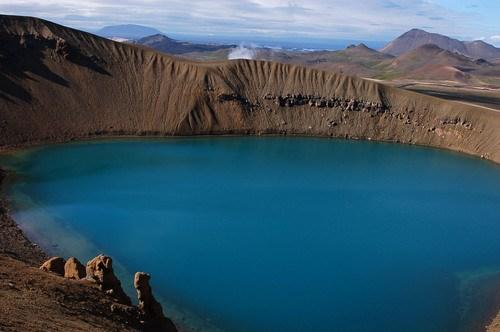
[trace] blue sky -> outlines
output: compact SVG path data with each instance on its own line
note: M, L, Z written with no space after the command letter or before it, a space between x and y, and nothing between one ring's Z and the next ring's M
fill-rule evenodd
M305 39L389 40L414 27L448 35L466 40L481 39L500 46L500 0L367 0L361 1L349 0L152 0L0 0L0 12L6 14L27 15L40 17L74 27L90 30L96 30L102 26L129 23L148 25L167 33L206 36L210 35L251 37L252 36L298 40Z

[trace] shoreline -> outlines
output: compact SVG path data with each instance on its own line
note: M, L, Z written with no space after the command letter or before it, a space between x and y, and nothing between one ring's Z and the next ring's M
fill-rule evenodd
M350 137L330 135L315 134L293 133L284 132L272 133L249 132L245 131L244 133L236 132L232 132L192 134L160 134L156 133L152 134L117 134L113 133L67 138L42 140L38 141L19 144L0 146L0 154L7 154L39 147L76 143L96 142L108 140L143 139L147 140L160 139L203 138L210 138L253 137L257 138L262 137L287 137L328 139L332 139L354 141L361 141L412 146L454 153L467 157L486 161L495 165L500 166L500 160L496 160L483 155L479 155L475 153L439 146L388 139L373 139L370 137L360 137L354 136ZM4 170L0 164L0 170Z
M460 280L460 285L459 289L461 308L460 307L463 326L459 326L460 331L478 331L482 330L488 332L498 332L498 330L493 330L491 326L494 322L496 317L500 317L500 271L475 271L468 276L463 276Z
M42 249L35 243L27 237L25 233L11 216L10 211L11 202L4 191L6 178L10 175L0 166L0 187L1 191L0 202L0 240L0 254L16 259L20 260L31 265L41 265L48 257L46 251Z
M5 189L9 186L9 182L15 181L15 173L10 171L5 171L0 164L0 259L6 257L21 261L36 269L44 262L51 257L61 255L58 251L61 247L57 246L58 249L51 248L51 245L58 245L50 239L41 237L37 238L35 232L28 232L20 226L12 216L11 211L12 204ZM208 323L204 319L177 305L166 301L162 301L164 307L170 318L176 321L180 331L187 332L201 331L220 332L225 332ZM118 276L122 281L122 285L130 291L129 296L134 299L135 291L133 284L128 280L133 279L133 273L129 272L119 261L114 260L115 271L123 274ZM89 257L93 257L98 254L99 250L92 250ZM7 247L12 247L14 250L6 250ZM92 242L89 247L93 247Z
M37 267L50 256L50 250L39 246L33 236L29 236L12 217L11 212L12 204L5 189L9 181L15 181L15 172L5 170L0 164L0 236L2 247L0 247L0 255L19 260L32 266ZM460 331L475 331L479 327L484 327L484 331L492 332L499 331L494 329L495 319L499 320L500 314L497 308L500 308L500 276L483 276L479 275L476 280L472 278L473 289L479 290L480 295L489 294L487 297L473 296L471 302L479 307L473 307L470 314L466 317L465 326L459 325ZM47 142L38 142L21 146L0 148L0 154L7 154L22 151L27 149L62 144L97 142L109 140L138 139L171 139L221 137L300 137L340 139L344 140L346 138L340 138L320 136L288 135L206 135L172 136L100 135L95 137ZM427 148L448 151L479 160L477 156L446 149L429 146L422 146L414 144L404 144ZM372 141L383 143L397 143L392 141ZM7 246L12 246L12 250L6 250ZM491 160L487 160L495 164L499 164Z

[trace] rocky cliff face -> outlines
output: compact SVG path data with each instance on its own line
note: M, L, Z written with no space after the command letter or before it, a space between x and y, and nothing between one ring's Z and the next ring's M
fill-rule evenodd
M1 16L0 21L0 146L5 147L51 141L61 141L105 135L192 135L215 134L271 134L308 135L383 140L439 147L469 153L500 162L500 113L462 104L450 102L392 88L373 82L337 74L277 63L241 60L210 63L199 63L184 61L148 50L107 40L82 32L33 18ZM380 105L384 112L373 110L371 105ZM352 100L357 104L354 108L347 105Z

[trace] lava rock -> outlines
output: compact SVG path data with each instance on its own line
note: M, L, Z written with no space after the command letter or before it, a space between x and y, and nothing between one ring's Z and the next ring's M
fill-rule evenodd
M97 284L102 291L104 291L117 299L119 303L130 305L131 301L122 288L121 283L114 273L112 265L112 259L109 257L101 254L88 262L86 266L86 278L91 281Z
M65 272L65 261L63 258L59 257L53 257L43 263L40 269L47 272L51 272L61 276L64 276Z
M138 302L138 308L148 330L165 331L175 331L177 330L174 324L164 316L163 310L161 304L157 301L153 295L150 283L150 275L143 272L137 272L134 277L134 286L137 290Z
M64 266L64 277L68 279L80 280L86 277L86 271L85 267L79 260L74 257L70 257L66 262Z

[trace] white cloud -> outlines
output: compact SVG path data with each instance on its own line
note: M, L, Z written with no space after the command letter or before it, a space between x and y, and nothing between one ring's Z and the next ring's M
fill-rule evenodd
M481 39L482 40L493 45L497 47L500 47L500 35L494 35L489 37Z
M43 1L25 0L0 0L0 12L12 14L38 16L72 26L90 29L112 24L131 23L150 25L168 33L244 35L268 35L282 37L307 37L337 39L374 39L391 38L413 27L425 28L432 31L448 34L456 34L458 28L468 29L473 23L474 16L463 14L438 5L434 1L424 0L367 0L363 1L341 0L221 0L77 0L47 0Z

